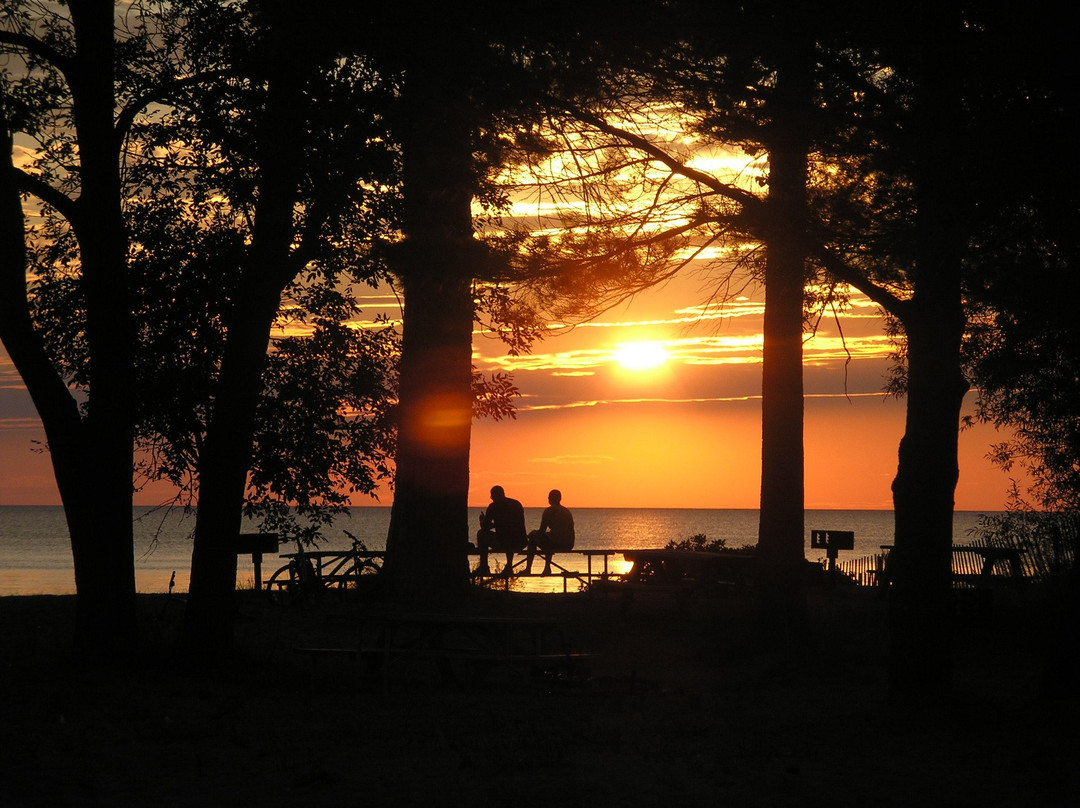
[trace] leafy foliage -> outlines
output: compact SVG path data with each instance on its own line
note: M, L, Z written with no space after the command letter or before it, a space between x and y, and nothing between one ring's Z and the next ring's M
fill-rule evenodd
M664 549L679 550L702 551L718 551L726 549L726 540L721 538L719 539L708 540L706 534L695 534L681 540L671 540L666 544Z
M472 387L474 404L473 413L475 418L490 418L497 421L507 418L513 419L516 417L513 400L520 392L514 384L512 374L498 372L486 376L474 370Z
M1039 511L1017 506L1002 514L981 516L976 532L988 546L1016 548L1021 552L1034 579L1059 584L1074 567L1080 546L1080 515L1073 511Z
M264 373L264 392L260 406L246 511L262 518L265 529L308 543L315 541L321 529L349 507L351 494L373 495L379 484L390 480L395 434L391 415L396 391L396 365L399 354L398 334L390 328L358 328L351 324L359 313L348 292L316 288L303 290L304 306L299 315L311 325L311 334L277 339Z
M259 130L266 112L266 82L251 47L259 40L248 3L192 0L181 4L135 3L120 22L116 79L125 222L129 240L126 269L132 292L138 344L135 360L138 460L136 484L165 479L176 485L185 504L197 500L197 465L215 402L220 364L231 319L247 301L241 279L251 254L260 142L273 134ZM266 514L270 529L279 529L290 504L299 508L305 520L318 524L342 508L349 493L370 493L386 478L394 441L390 413L396 392L397 333L387 322L365 331L350 324L359 316L349 282L376 283L383 268L372 245L392 236L396 162L377 109L388 88L377 83L363 58L331 60L325 71L309 74L300 115L310 122L302 160L302 205L297 206L291 266L258 269L300 276L285 299L267 369L247 507ZM76 391L87 391L92 361L87 345L82 255L73 210L57 194L46 194L31 236L31 303L34 319L66 381ZM71 113L59 71L31 50L21 54L20 70L3 70L4 106L36 143L29 171L36 183L67 192L76 188L78 161L70 131ZM64 16L43 4L24 3L4 21L23 32L43 31L42 40L58 49L70 47L71 33ZM48 89L53 93L50 104L30 104Z
M1011 432L1011 437L995 446L991 457L1006 471L1016 469L1024 472L1029 482L1026 491L1018 493L1016 504L1056 511L1080 509L1080 335L1072 302L1079 291L1075 270L1076 245L1057 239L1030 208L985 235L999 242L991 247L998 260L980 273L981 286L973 293L973 316L966 347L967 368L980 389L977 417Z

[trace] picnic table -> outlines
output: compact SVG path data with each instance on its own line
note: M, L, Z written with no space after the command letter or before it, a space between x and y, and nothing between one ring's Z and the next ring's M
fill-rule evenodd
M279 554L287 562L274 572L266 585L266 589L297 589L301 583L300 578L304 563L311 568L313 582L320 588L345 587L355 583L363 575L380 573L385 561L386 551L354 548L346 550L292 552ZM565 593L569 579L590 582L595 577L607 578L609 574L609 558L621 554L623 550L611 549L561 551L555 555L565 562L565 557L584 556L587 562L586 570L575 569L553 559L551 572L545 576L542 572L525 573L526 553L518 553L510 576L499 574L483 576L473 574L476 578L525 577L553 577L562 579ZM593 559L598 556L603 559L603 572L593 571ZM479 550L471 549L467 553L472 559L479 556ZM538 553L533 562L542 564L543 560Z
M690 598L698 594L709 594L731 588L740 591L753 582L759 566L759 560L756 554L738 551L719 552L665 549L628 549L621 552L624 558L632 567L618 580L606 577L592 583L589 591L621 596L624 610L637 592L645 595L664 594L673 596L681 608L686 608Z
M378 610L359 614L356 647L339 649L299 648L295 650L315 657L338 653L351 653L361 661L363 673L379 673L385 684L409 663L432 664L443 680L464 683L479 681L497 669L506 675L547 674L571 677L582 675L588 655L571 651L556 620L545 618Z
M720 584L733 584L741 588L752 580L758 567L759 558L754 553L735 551L716 552L708 551L664 549L636 549L624 551L624 558L633 564L631 569L624 577L627 582L643 584L668 585L692 585L704 587Z

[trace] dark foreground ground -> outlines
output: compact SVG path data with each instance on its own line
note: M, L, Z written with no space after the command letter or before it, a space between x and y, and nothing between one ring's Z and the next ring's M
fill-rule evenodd
M624 612L619 600L589 596L483 592L480 610L558 617L576 648L596 654L585 682L502 680L483 687L445 685L421 671L393 685L358 681L353 663L331 660L315 668L292 651L298 645L348 640L337 614L350 605L332 599L306 608L268 602L245 592L237 624L238 658L213 675L190 672L173 650L183 607L154 595L142 598L145 657L138 669L88 675L73 668L67 656L73 601L65 597L1 598L0 611L0 806L336 806L340 805L647 806L969 806L1080 805L1076 702L1040 703L1036 698L1048 623L1039 596L1000 600L988 621L959 605L955 699L948 706L889 707L886 700L884 602L871 591L816 591L808 594L808 624L802 633L762 622L754 599L734 596L693 602L685 609L666 597L637 597Z

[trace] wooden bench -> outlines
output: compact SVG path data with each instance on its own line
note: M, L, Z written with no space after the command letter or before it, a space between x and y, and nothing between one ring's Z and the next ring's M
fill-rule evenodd
M473 581L482 583L505 582L506 588L509 589L509 579L514 578L562 578L562 593L568 593L568 581L573 580L580 582L589 580L587 574L582 572L560 567L556 562L552 563L559 569L546 573L542 572L522 572L514 571L509 575L494 573L487 575L481 575L474 572L471 577Z

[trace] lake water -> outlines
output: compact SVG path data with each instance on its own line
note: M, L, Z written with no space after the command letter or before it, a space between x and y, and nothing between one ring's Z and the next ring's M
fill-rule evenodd
M578 549L661 547L668 542L703 533L711 540L723 537L730 548L756 542L758 515L757 509L610 509L574 508ZM74 593L71 553L63 510L58 506L0 506L0 595L65 594ZM166 592L171 574L176 572L176 591L187 590L194 514L180 509L135 508L134 513L136 581L139 592ZM876 553L881 545L893 543L893 511L841 510L815 511L806 511L806 556L816 561L824 552L808 547L811 529L851 530L855 533L855 551L841 553L841 560ZM384 549L390 514L389 508L355 508L336 524L319 550L348 549L352 544L345 531L357 537L371 550ZM954 543L968 542L983 513L957 512L954 519ZM250 557L241 557L238 567L238 585L251 586L254 577ZM263 560L263 579L268 578L284 562L269 556ZM526 508L526 524L531 530L539 525L542 508ZM477 527L480 508L470 508L470 525ZM530 587L546 585L540 579L529 579ZM257 524L245 525L244 531L257 532ZM282 546L282 553L296 549Z

